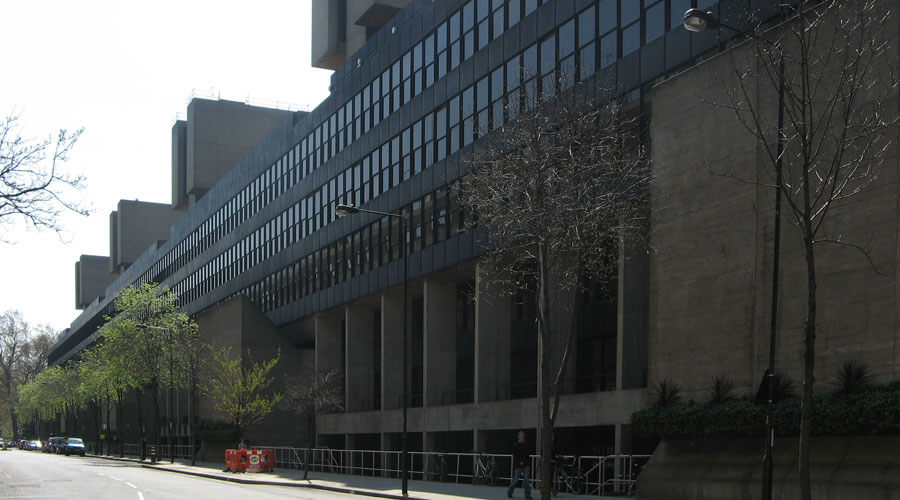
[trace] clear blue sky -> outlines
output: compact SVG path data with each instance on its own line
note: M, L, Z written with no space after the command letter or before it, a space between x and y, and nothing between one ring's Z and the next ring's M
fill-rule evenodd
M61 331L80 313L74 307L74 263L81 254L109 255L108 217L120 198L170 203L171 127L179 112L183 116L192 90L233 100L278 101L313 107L326 97L331 72L310 68L310 0L260 1L164 1L154 2L30 0L0 2L0 27L5 43L0 92L0 116L18 110L27 136L46 136L61 128L86 128L67 166L87 175L85 198L94 210L90 217L66 216L63 221L68 230L61 236L20 226L2 236L14 242L0 245L0 311L17 308L31 324L47 324Z

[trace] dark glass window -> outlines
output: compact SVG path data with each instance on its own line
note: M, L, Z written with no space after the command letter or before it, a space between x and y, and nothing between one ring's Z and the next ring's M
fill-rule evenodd
M598 6L599 28L598 33L603 34L615 28L618 24L618 11L617 0L600 0ZM634 0L623 0L626 1L636 1Z
M641 44L640 27L640 22L636 22L622 30L622 55L625 56L639 49Z
M464 5L462 10L463 14L462 21L462 28L464 32L473 29L475 20L474 15L474 0L471 0Z
M578 17L578 46L580 47L594 40L596 36L595 31L595 10L593 6L580 13Z
M621 18L621 24L624 26L638 19L640 15L641 4L641 0L620 0Z
M491 93L490 100L495 101L503 96L504 90L504 83L503 74L504 68L501 66L494 70L491 75Z
M665 33L665 2L661 1L656 4L645 11L645 44L660 37Z
M601 39L600 66L602 68L610 65L616 62L617 56L617 32L613 31L608 34Z
M560 27L559 32L559 57L561 60L574 52L575 48L575 18Z
M476 13L478 21L484 20L488 15L490 9L489 0L477 0L477 11Z
M541 42L540 64L541 74L544 75L554 70L556 61L556 52L555 54L556 40L552 36Z
M518 23L520 19L520 0L514 0L509 3L508 13L509 23L510 27Z
M492 15L493 19L493 33L492 38L495 39L499 37L504 31L504 9L501 5L501 7L495 11Z
M537 75L537 46L536 44L529 47L523 52L522 65L524 73L524 77L526 80L534 77Z
M506 63L506 89L508 93L519 86L520 78L521 65L519 56L515 56Z
M595 73L596 67L595 44L592 43L587 45L580 50L580 58L579 62L580 66L580 79L583 80Z

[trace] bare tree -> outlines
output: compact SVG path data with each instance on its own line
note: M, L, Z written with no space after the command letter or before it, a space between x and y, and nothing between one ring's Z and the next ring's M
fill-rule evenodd
M624 100L614 98L612 93L595 85L568 86L566 76L530 80L524 73L520 100L509 100L502 129L497 122L489 134L485 123L478 124L483 137L471 156L471 171L463 180L461 204L477 215L477 225L490 251L485 260L487 266L501 268L521 282L534 282L539 353L539 383L541 479L541 497L549 500L552 484L552 431L558 414L561 386L576 337L574 298L589 281L604 282L616 268L615 263L621 241L642 234L647 220L649 173L635 113L626 113ZM560 313L569 314L568 326L559 326L550 319Z
M293 411L307 420L307 449L313 448L315 444L315 421L317 416L321 414L332 413L343 410L344 404L344 395L340 371L335 369L324 373L317 373L290 378L285 383L285 396ZM310 463L310 457L308 453L304 460L304 479L306 479L309 471Z
M777 172L780 163L782 176L770 185L780 191L787 207L787 221L794 225L801 240L806 266L806 315L805 319L799 457L801 499L810 499L809 454L811 412L814 382L817 305L817 281L816 250L822 244L835 244L855 248L876 269L864 243L847 241L842 237L840 219L832 214L878 179L879 171L889 156L892 134L896 134L897 112L897 84L895 80L896 47L891 46L885 32L897 17L884 0L805 0L800 2L780 26L755 39L753 59L735 61L734 69L738 84L730 93L730 102L721 105L733 111L747 131L755 137L767 163ZM780 129L772 114L779 107L783 113L783 124ZM783 100L776 106L779 93Z
M0 396L8 403L10 422L14 435L17 429L18 425L15 409L15 397L18 384L18 372L27 350L29 326L18 311L6 311L0 318L0 392Z
M68 211L87 216L90 211L73 195L84 188L84 177L66 172L63 167L84 129L70 132L64 129L59 130L55 138L36 139L22 137L19 114L14 113L0 120L0 226L10 224L17 220L23 220L34 227L48 229L58 232L62 229L57 217L64 211Z

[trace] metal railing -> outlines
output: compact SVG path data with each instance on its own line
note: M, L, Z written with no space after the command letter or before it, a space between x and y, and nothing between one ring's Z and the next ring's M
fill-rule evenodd
M170 458L171 454L169 445L163 444L158 447L153 443L145 443L145 456L149 457L151 453L151 447L157 448L157 459L162 460ZM175 458L184 459L191 459L193 453L190 445L173 445L175 454ZM128 456L141 456L141 443L123 443L123 453Z
M326 448L261 447L274 450L276 468L301 469L305 467L305 460L310 459L309 470L317 472L396 478L400 477L400 451L356 450L334 450ZM565 485L555 485L557 489L568 492L600 496L612 494L629 495L636 493L636 481L642 467L651 455L569 456L555 457L567 462L571 474L576 474L578 480ZM433 468L434 461L443 459L443 476L448 483L471 483L474 479L474 466L479 453L447 453L410 451L410 480L438 480ZM484 460L493 460L497 469L496 485L507 485L512 475L512 457L508 454L481 454ZM532 488L540 489L540 456L532 455Z
M566 472L574 481L561 483L559 474L553 473L555 489L565 492L599 496L610 495L632 495L636 493L636 482L640 472L649 459L651 455L629 455L622 454L603 456L558 456L553 460L566 463ZM400 478L401 451L358 450L341 450L325 448L302 448L271 446L259 446L274 451L275 468L292 469L304 469L308 459L310 470L316 472L395 478ZM438 475L434 473L434 462L443 459L442 476L449 483L472 483L475 479L475 463L480 454L485 461L493 460L496 468L496 485L508 485L513 471L511 454L450 453L410 451L410 480L438 480ZM539 489L541 482L540 455L531 455L531 482L533 489ZM191 459L190 445L175 445L175 458ZM140 456L140 444L125 443L123 447L126 455ZM162 460L170 457L168 445L160 445L157 459ZM146 455L150 453L148 443Z

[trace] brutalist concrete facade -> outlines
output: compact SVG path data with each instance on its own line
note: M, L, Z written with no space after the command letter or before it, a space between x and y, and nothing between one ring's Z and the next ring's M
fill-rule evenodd
M399 449L403 322L407 323L412 348L410 429L413 449L506 451L517 427L533 433L538 421L536 400L537 346L528 297L511 297L484 286L493 279L477 262L481 249L456 198L466 166L459 158L477 142L476 120L498 128L508 115L508 103L556 72L572 72L585 87L611 82L630 94L633 107L645 109L651 83L687 66L720 43L716 32L691 38L679 25L689 0L631 2L575 0L447 1L412 0L375 33L332 75L331 96L309 113L288 116L214 185L171 227L169 238L147 249L109 288L105 299L87 309L50 353L52 363L68 359L93 340L102 314L110 309L116 292L127 286L154 281L173 288L182 299L182 309L199 317L212 316L238 297L246 296L283 338L301 353L314 348L313 360L295 369L336 370L344 372L346 411L317 418L318 442L333 447ZM571 452L596 455L632 450L627 431L630 413L643 406L648 378L649 256L622 258L614 288L582 309L583 325L562 400L557 443ZM391 219L362 216L338 219L333 208L340 202L407 215L413 223L408 238ZM407 317L403 318L401 251L408 244L410 277ZM733 4L708 6L727 19L740 10ZM173 152L183 133L178 123L173 130ZM252 325L238 337L252 339ZM774 2L760 1L770 12Z
M105 256L85 255L81 255L79 259L75 264L75 298L76 308L80 309L84 309L93 301L104 294L106 287L112 282L114 277L110 272L110 258Z
M752 53L748 43L708 60L652 88L651 140L653 163L652 197L654 218L651 238L654 251L650 266L650 382L669 379L683 388L686 397L705 401L709 385L717 375L731 379L741 395L754 395L768 365L773 270L774 206L774 170L754 136L748 133L732 111L708 103L730 103L728 92L736 88L734 72ZM900 208L898 204L898 129L888 132L889 146L874 181L856 196L835 202L824 231L845 244L820 243L816 245L817 301L816 391L835 391L836 373L841 364L853 358L869 365L873 384L896 381L900 370L898 314L900 303L900 282L897 275ZM783 207L776 339L776 370L792 377L798 389L802 376L807 267L800 232L787 206ZM893 94L885 109L887 121L896 120L896 88L890 91L888 71L899 61L897 23L885 23L888 45L882 78L867 95ZM775 90L754 91L755 105L774 125L777 107Z

